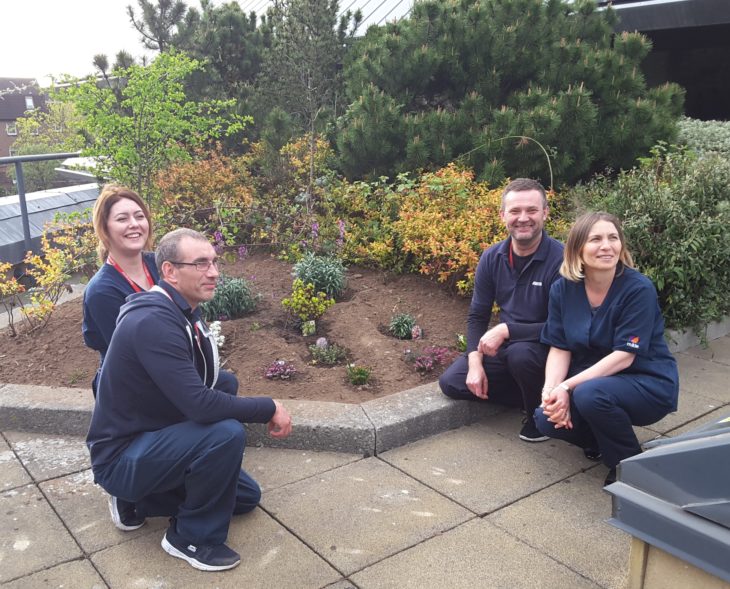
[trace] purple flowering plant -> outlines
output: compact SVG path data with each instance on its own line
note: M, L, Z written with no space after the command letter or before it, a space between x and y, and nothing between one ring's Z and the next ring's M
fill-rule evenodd
M265 377L269 379L274 379L287 380L294 376L297 372L293 363L283 360L277 359L270 365L268 367L265 372Z

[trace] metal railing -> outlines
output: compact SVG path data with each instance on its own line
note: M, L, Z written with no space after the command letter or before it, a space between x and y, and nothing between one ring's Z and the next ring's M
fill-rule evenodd
M0 157L0 165L15 164L16 178L23 230L25 252L32 249L29 219L27 208L24 175L22 165L25 162L30 162L47 161L59 159L64 159L80 157L81 151L76 152L47 154Z

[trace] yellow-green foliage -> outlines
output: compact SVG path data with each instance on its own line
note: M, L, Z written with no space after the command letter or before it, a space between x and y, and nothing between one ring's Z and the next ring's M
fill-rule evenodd
M300 278L293 281L292 296L282 300L282 306L292 312L303 322L315 320L322 316L330 306L334 305L335 301L327 296L324 292L315 293L315 286L311 283L305 284Z
M500 203L501 189L489 190L486 184L474 181L474 173L451 164L437 172L424 174L416 185L405 196L395 228L402 238L403 250L414 255L414 265L422 273L458 288L459 292L468 293L473 287L474 274L481 252L490 245L505 238L506 233L500 218Z

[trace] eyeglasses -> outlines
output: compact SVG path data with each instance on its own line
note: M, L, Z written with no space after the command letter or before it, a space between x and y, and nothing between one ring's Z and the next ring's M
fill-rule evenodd
M198 272L205 272L212 266L218 269L219 260L217 258L212 260L206 260L194 262L182 262L170 261L173 265L180 266L194 266Z

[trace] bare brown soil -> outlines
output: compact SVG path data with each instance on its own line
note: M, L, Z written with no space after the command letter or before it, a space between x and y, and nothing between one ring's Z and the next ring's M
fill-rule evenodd
M223 322L223 333L226 338L222 353L225 368L234 371L240 382L240 394L271 396L275 398L358 403L404 390L436 379L443 368L423 375L417 373L406 351L415 357L427 346L442 346L454 349L457 332L464 333L469 301L420 276L410 275L398 276L371 269L349 268L347 293L318 322L317 335L303 338L281 304L281 299L291 294L291 265L262 253L223 267L225 274L247 278L262 298L255 312L241 319ZM0 333L0 382L88 388L97 367L99 354L85 347L81 334L82 309L81 300L77 299L58 306L45 330L35 334L10 338L6 330ZM358 387L347 382L344 363L333 367L313 365L308 347L320 336L349 350L348 361L372 368L371 384ZM390 318L394 313L411 313L423 329L424 337L418 340L399 340L385 334ZM265 379L265 369L278 358L294 363L297 373L292 379L284 381Z

